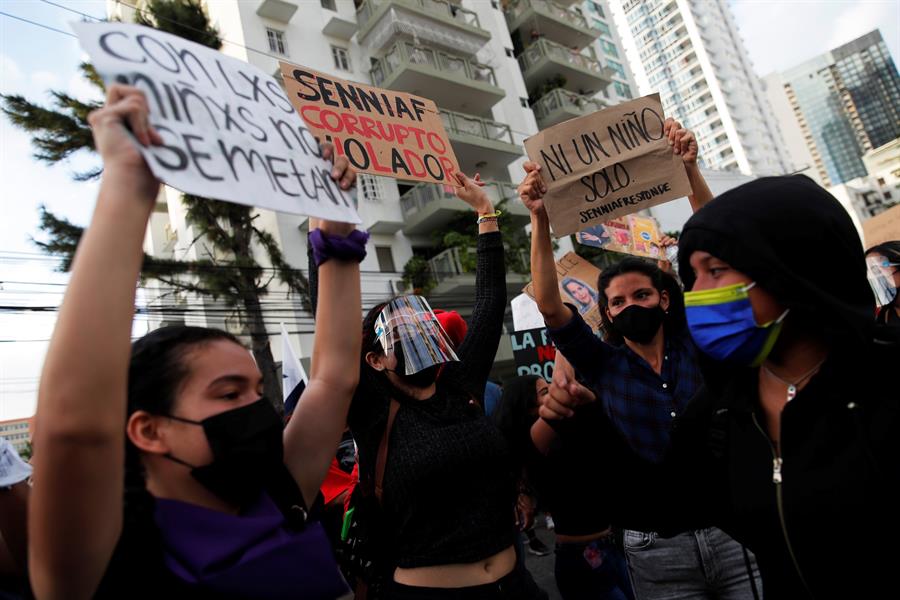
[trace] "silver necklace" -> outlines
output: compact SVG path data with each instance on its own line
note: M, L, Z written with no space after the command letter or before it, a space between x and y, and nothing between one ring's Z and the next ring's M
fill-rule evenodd
M797 380L793 382L787 380L778 375L763 363L762 368L773 377L783 383L787 386L786 401L789 402L795 398L798 392L798 387L801 385L815 374L826 360L824 358L811 369Z

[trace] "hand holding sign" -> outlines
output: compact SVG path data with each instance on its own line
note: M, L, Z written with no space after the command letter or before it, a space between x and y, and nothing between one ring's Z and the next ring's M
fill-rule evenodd
M136 198L154 202L159 188L159 181L149 168L143 156L126 129L126 125L143 146L160 146L163 142L161 136L149 122L149 111L146 98L142 92L136 88L119 84L113 84L107 87L107 97L105 105L89 114L88 119L92 131L95 147L103 160L106 177L120 177L136 189Z
M280 69L290 100L315 136L324 141L334 142L337 153L348 157L354 169L362 173L457 186L454 174L460 170L435 103L431 100L408 94L361 84L333 77L306 67L280 62Z
M547 216L542 199L547 190L546 185L540 175L541 165L530 161L526 161L523 166L526 173L526 177L519 185L517 191L520 199L529 211L536 216Z
M120 23L77 23L71 24L107 87L117 83L133 86L145 94L149 115L146 123L131 123L132 132L141 143L147 144L148 122L161 135L163 143L139 147L155 177L186 193L275 210L342 221L361 222L355 210L355 198L333 182L331 165L324 160L315 138L304 125L278 83L256 67L180 37L146 27Z
M525 147L530 159L539 164L548 190L544 195L544 202L555 236L574 233L591 225L602 222L690 194L691 189L682 160L670 150L669 140L690 159L690 144L683 129L673 121L666 127L657 93L559 124L525 140Z

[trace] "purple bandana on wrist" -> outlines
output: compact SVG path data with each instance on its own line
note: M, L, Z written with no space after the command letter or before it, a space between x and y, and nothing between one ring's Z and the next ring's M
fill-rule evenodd
M314 260L318 267L330 258L336 258L342 260L353 260L360 262L366 257L365 245L369 238L368 232L354 230L346 237L327 234L318 229L314 229L309 234L309 241L312 246Z

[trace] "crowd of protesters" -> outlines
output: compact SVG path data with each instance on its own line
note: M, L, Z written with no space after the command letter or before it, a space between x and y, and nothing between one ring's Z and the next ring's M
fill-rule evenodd
M455 311L434 310L421 295L386 298L362 315L359 268L369 235L348 224L311 219L308 241L316 339L309 380L286 426L262 391L262 376L247 348L225 331L180 325L160 328L131 343L135 290L143 258L142 241L161 186L136 147L161 144L140 90L115 83L89 120L104 169L95 211L79 246L41 377L31 466L4 443L0 448L0 598L303 598L524 600L548 598L524 564L523 534L533 551L535 503L554 518L556 586L565 600L869 598L891 593L900 518L897 513L900 405L890 374L900 363L900 242L887 242L865 250L847 212L826 191L804 176L763 177L714 198L698 169L694 134L669 118L664 134L689 176L693 214L678 239L678 280L670 265L630 257L604 269L597 282L558 281L540 167L527 162L518 197L531 213L531 267L536 301L558 353L552 382L532 376L489 382L508 304L505 256L498 215L478 175L456 174L457 196L470 207L478 244L474 306L467 323ZM354 186L356 173L326 145L321 148L343 190ZM603 326L594 332L581 316L593 302L600 305Z

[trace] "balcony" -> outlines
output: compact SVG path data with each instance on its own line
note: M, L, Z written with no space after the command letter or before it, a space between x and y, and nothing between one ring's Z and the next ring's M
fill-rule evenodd
M474 297L476 291L475 280L476 276L472 258L464 257L464 253L475 253L475 248L466 248L454 247L441 252L429 260L429 268L437 284L431 294L436 296L443 295L451 295L469 297ZM506 278L507 296L512 297L520 293L522 288L531 280L530 275L507 271ZM526 256L519 259L524 260L523 264L527 265Z
M442 227L463 212L470 210L465 203L456 197L452 187L428 183L421 183L414 186L400 197L400 205L404 220L403 232L408 235L423 235ZM511 217L514 226L523 226L529 219L528 212L518 199L515 186L511 183L487 181L485 189L495 206L504 200L509 200L505 206L505 213Z
M383 57L376 60L370 72L374 86L403 91L433 99L443 108L455 111L473 113L485 113L505 96L505 92L498 86L494 70L490 67L432 48L417 46L409 42L396 43Z
M511 129L508 125L488 119L466 114L441 109L441 118L463 172L471 176L479 171L484 179L504 179L508 177L507 165L523 155L521 147L515 144Z
M605 103L598 99L573 93L558 87L542 97L531 106L540 129L543 129L567 120L595 112L606 107Z
M551 40L581 49L588 45L600 36L600 32L592 27L583 15L550 0L515 0L508 4L505 13L510 32L519 31L523 42L529 39L533 31Z
M544 82L561 75L565 80L565 89L583 94L594 93L605 88L612 83L613 70L602 66L592 53L587 54L574 51L545 39L539 39L529 46L517 57L528 89L532 90Z
M377 53L402 38L415 40L469 56L475 55L489 40L492 34L481 27L477 14L452 2L445 0L364 0L357 8L357 19L360 29L357 39L373 53Z
M283 23L288 23L291 19L298 8L297 3L283 0L263 0L259 5L256 12L259 16Z

